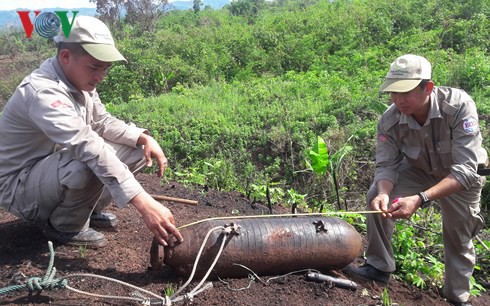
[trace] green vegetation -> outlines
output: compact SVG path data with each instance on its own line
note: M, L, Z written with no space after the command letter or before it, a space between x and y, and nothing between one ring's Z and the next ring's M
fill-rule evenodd
M79 246L79 255L81 258L85 258L87 254L87 249L86 245L83 245Z
M333 155L329 157L327 145L322 137L318 137L314 145L312 150L309 151L309 157L311 161L311 165L307 160L307 167L312 170L315 174L320 175L326 175L328 174L332 189L335 193L336 200L338 210L342 209L340 200L339 191L339 187L337 181L337 177L336 173L338 173L340 168L341 163L344 157L352 151L352 146L346 145L341 148ZM345 209L348 209L347 205L345 205ZM351 140L349 138L347 141Z
M442 287L444 273L442 232L442 226L441 215L432 208L425 210L420 210L417 214L413 216L410 222L398 222L396 225L396 233L393 240L393 247L397 264L397 268L401 273L402 278L419 287L424 288L436 289Z
M391 298L389 296L388 289L385 287L383 290L381 298L382 306L391 306L393 304Z
M163 147L170 163L166 178L222 190L239 190L250 198L272 204L283 203L309 211L337 209L364 210L364 195L372 179L377 120L388 103L387 97L379 94L378 89L391 61L404 53L422 54L433 63L435 84L464 88L474 98L479 112L485 147L490 148L489 122L490 110L490 2L485 0L279 0L275 1L237 0L221 10L206 9L168 12L153 25L154 31L142 31L133 17L131 23L122 21L114 28L117 45L128 60L127 64L116 64L98 90L108 109L117 116L147 128ZM400 277L422 288L441 287L443 255L440 214L435 208L417 213L410 223L398 222L393 241ZM27 40L21 32L10 29L0 36L0 51L3 74L0 78L0 97L3 104L29 68L35 68L47 54L54 54L53 44L38 38ZM490 253L476 241L478 260L472 294L476 295L484 288L477 284L489 280ZM322 140L330 162L320 176L312 169L310 151L314 151L319 136ZM361 231L365 230L363 215L349 215L348 219ZM482 197L482 208L488 213L490 188L486 185ZM490 234L488 229L479 235L489 246Z
M166 287L164 293L165 291L165 296L168 297L172 296L176 291L176 287L175 289L173 285L172 285L168 285L170 286Z

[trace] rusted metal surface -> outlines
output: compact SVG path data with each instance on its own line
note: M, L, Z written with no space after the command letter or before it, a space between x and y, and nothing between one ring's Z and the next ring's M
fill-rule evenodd
M361 236L350 224L338 218L317 216L309 217L288 217L218 220L207 221L182 229L181 233L185 242L174 247L161 247L154 240L151 251L151 263L154 268L159 268L164 264L172 267L181 275L186 276L190 275L195 260L204 239L209 230L215 227L233 223L240 226L239 233L226 236L220 231L214 231L209 238L199 262L195 277L202 277L206 272L215 258L218 252L223 239L227 239L224 249L210 277L246 277L250 272L236 264L244 265L259 275L276 275L309 268L323 271L342 268L353 262L356 257L360 255L362 247Z

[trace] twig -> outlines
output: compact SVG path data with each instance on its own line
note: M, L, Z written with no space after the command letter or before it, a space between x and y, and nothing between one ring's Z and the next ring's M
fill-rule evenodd
M486 250L489 251L490 251L489 247L486 245L478 235L475 236L475 237L478 242L482 245L483 245Z
M175 202L184 204L193 205L198 205L198 201L191 200L179 198L170 197L161 195L150 194L150 196L156 200L167 201Z

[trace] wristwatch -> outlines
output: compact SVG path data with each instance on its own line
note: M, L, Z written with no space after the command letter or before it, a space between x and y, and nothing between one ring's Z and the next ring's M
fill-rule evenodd
M421 204L420 208L422 208L423 209L428 207L429 205L430 207L430 202L431 202L428 197L426 193L422 191L417 194L421 199Z

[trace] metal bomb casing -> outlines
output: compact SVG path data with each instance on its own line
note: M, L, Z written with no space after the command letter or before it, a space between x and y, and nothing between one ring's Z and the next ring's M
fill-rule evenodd
M251 272L243 267L243 265L258 275L277 275L305 269L313 269L321 271L340 269L351 263L361 254L362 246L362 238L355 228L343 220L335 217L315 216L293 216L289 217L218 219L206 220L182 229L181 233L184 238L184 243L171 247L163 247L154 240L150 251L152 268L160 269L164 264L171 267L181 276L189 276L192 271L196 257L207 234L213 228L232 224L239 229L235 232L227 235L222 230L214 230L210 235L204 248L198 263L195 274L195 278L202 278L206 273L219 252L223 239L225 244L221 254L209 278L236 278L245 277Z

